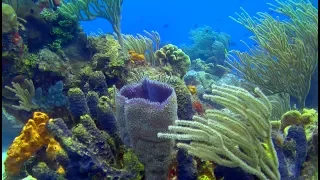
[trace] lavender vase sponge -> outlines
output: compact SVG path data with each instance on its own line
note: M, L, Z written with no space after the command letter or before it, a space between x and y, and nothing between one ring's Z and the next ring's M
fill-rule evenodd
M117 123L120 133L121 138L127 146L132 147L139 160L145 165L145 176L146 180L164 180L167 178L168 170L172 155L174 143L170 140L160 139L156 137L158 132L166 131L168 126L173 124L174 120L178 119L177 114L177 101L176 94L173 88L166 84L160 82L147 79L143 79L140 83L131 85L124 86L118 93L116 97L116 111Z

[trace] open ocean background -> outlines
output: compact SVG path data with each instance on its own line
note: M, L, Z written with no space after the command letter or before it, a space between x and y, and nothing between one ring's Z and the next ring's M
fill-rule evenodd
M143 33L143 30L152 31L150 30L158 31L161 37L162 44L172 43L178 46L182 44L192 43L189 38L189 33L195 26L199 27L205 25L212 27L216 31L224 32L231 35L231 41L237 45L229 48L232 49L237 49L241 51L246 50L246 47L239 40L243 40L251 46L253 42L248 38L251 34L246 28L229 18L229 16L236 17L235 12L241 13L240 7L243 7L251 16L259 12L269 12L273 16L279 15L269 10L269 6L267 3L275 4L273 0L218 0L163 0L159 1L145 0L124 0L123 4L121 25L123 34L132 34ZM99 28L105 33L109 32L113 32L110 23L103 19L99 18L92 21L84 21L80 23L88 35L92 32L96 33ZM314 0L311 2L318 8L318 1Z

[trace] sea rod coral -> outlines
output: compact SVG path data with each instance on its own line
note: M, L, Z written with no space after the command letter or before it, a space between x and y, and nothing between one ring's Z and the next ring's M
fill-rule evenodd
M241 52L237 50L232 51L240 61L230 54L227 63L236 69L244 78L260 87L273 93L287 93L298 99L298 105L300 109L304 109L306 98L310 89L311 77L318 65L318 9L311 4L308 0L304 1L298 1L290 0L282 1L276 0L277 5L271 5L271 10L285 16L290 20L283 21L278 18L273 18L269 13L258 13L258 18L251 18L248 13L243 10L243 13L237 14L238 18L231 18L251 31L255 35L251 38L259 45L250 48L250 53L246 52Z
M169 126L170 133L158 133L159 138L171 139L185 141L177 144L178 148L186 149L189 154L196 156L204 160L212 161L219 165L230 167L239 167L248 173L252 174L263 180L267 179L280 180L280 174L278 168L278 161L276 153L271 140L271 126L269 119L272 106L266 96L257 88L254 90L256 95L261 99L256 98L246 90L238 87L226 85L221 87L213 85L212 90L213 95L204 95L204 98L211 100L231 110L234 114L215 109L207 110L204 117L194 116L194 121L176 120L174 125ZM186 143L190 140L190 144Z

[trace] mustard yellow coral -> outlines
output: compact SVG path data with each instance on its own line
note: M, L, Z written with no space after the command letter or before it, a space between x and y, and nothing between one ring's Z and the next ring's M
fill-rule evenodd
M47 157L51 160L54 160L58 152L63 150L59 143L52 137L50 137L49 140L48 147L47 145L46 153Z
M42 147L49 144L49 153L51 147L56 146L54 147L60 146L49 134L44 125L48 122L49 118L47 114L40 112L34 112L33 119L29 119L25 126L23 128L20 135L14 139L13 143L9 148L7 154L7 158L4 163L6 173L10 176L14 176L19 174L25 161L29 159L32 155Z
M188 86L187 86L191 94L194 95L197 93L197 89L196 86L190 85Z
M281 125L280 129L283 130L287 127L293 124L306 126L307 125L312 124L318 121L318 114L316 110L312 109L308 109L304 108L301 114L299 111L295 110L291 110L282 115L281 120Z
M128 51L128 52L130 56L130 59L131 63L135 63L133 64L139 63L137 64L145 62L145 58L144 54L140 54L132 50Z
M301 125L304 127L307 140L308 141L311 139L313 131L317 127L318 117L318 112L314 109L310 109L304 108L301 113L299 111L295 110L293 110L289 111L282 115L281 119L281 123L280 130L284 131L284 134L287 134L287 132L291 125Z
M134 154L133 150L129 149L123 156L124 165L125 169L135 171L136 175L134 179L135 180L139 180L143 179L142 173L144 170L144 166L143 164L139 162L138 157Z

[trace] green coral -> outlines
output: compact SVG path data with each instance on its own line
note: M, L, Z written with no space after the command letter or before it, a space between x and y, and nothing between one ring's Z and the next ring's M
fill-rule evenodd
M40 17L45 20L48 21L52 22L57 20L59 16L58 13L57 13L51 9L46 8L42 10L40 14Z
M99 70L103 71L107 78L108 79L123 79L124 73L124 69L127 61L120 52L121 48L121 47L117 40L111 35L106 35L105 39L101 37L96 38L96 37L92 38L89 40L92 44L93 48L95 48L97 51L92 58L92 63L95 70Z
M35 68L39 60L38 55L30 53L31 54L28 54L26 59L24 59L24 64L31 67L31 68Z
M309 109L305 108L301 111L303 112L300 112L296 110L291 110L282 115L281 120L280 122L278 121L274 121L277 122L281 123L280 128L280 130L284 131L286 133L288 129L291 125L300 125L304 126L307 140L308 141L312 138L312 134L317 125L318 121L318 112L314 109Z
M32 100L35 95L35 88L32 80L25 79L24 82L28 87L29 88L23 89L25 88L21 87L19 83L12 82L12 87L8 86L5 86L5 88L9 90L14 93L15 93L15 96L19 98L19 106L15 105L12 105L12 108L16 110L24 110L29 112L31 111L40 108L35 104L34 104L33 100Z
M70 18L63 16L62 15L59 11L54 11L50 9L44 9L40 14L42 18L50 24L52 25L52 29L50 33L54 40L53 42L49 44L49 46L52 50L57 51L61 50L63 44L66 44L72 40L79 31L78 24L79 23L71 18Z
M172 66L172 74L177 75L180 77L183 77L186 73L191 63L189 56L176 46L171 44L168 44L155 52L156 58L159 63L168 66Z
M28 77L33 77L34 72L34 68L36 68L38 63L39 63L39 59L38 55L31 53L24 53L22 57L14 57L14 63L12 67L14 71L15 72L17 73L26 75ZM10 57L10 54L9 55Z
M123 158L124 168L128 170L132 171L136 173L134 180L142 180L143 178L144 166L143 164L139 162L138 157L134 154L133 150L129 149L123 156Z
M169 85L173 87L176 93L178 105L178 117L181 119L187 119L191 118L193 114L192 110L192 106L191 95L189 90L184 81L179 78L175 76L171 76L170 79L171 79L168 83Z
M52 51L57 51L61 50L61 46L62 40L60 39L56 39L55 41L50 44L49 45L49 46Z
M88 80L90 76L93 72L93 70L91 66L85 66L81 69L80 74L83 80Z
M18 25L17 15L15 11L9 4L3 3L2 4L2 33L7 33L13 30L17 30L19 23Z

